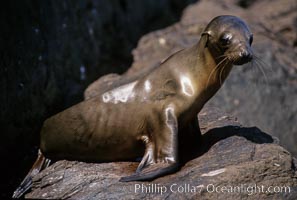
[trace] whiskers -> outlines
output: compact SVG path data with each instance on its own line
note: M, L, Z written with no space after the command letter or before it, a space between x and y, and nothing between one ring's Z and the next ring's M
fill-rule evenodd
M229 64L234 63L237 59L238 61L239 57L238 54L231 54L233 53L222 55L217 58L222 59L211 71L208 77L207 81L206 88L210 85L212 79L214 78L219 80L220 85L222 85L224 76L225 71L226 73L226 68L228 68ZM265 67L266 69L267 64L260 59L257 55L253 55L253 59L251 60L252 61L246 64L251 65L252 69L254 69L254 65L260 71L263 76L267 86L269 85L268 77L267 76L265 72ZM218 77L213 77L216 76Z
M220 77L222 73L222 72L227 64L229 62L224 62L229 60L228 56L224 55L221 56L217 57L220 58L224 58L215 66L214 70L213 68L209 76L207 81L206 88L209 86L210 79L211 79L213 74L217 74L215 72L219 70L221 67L222 69L220 73ZM221 83L221 76L220 78L220 85Z
M223 73L227 65L228 67L228 64L233 63L238 57L238 55L236 54L229 54L224 56L228 59L228 62L225 62L225 63L222 68L219 75L220 85L222 85L222 84L223 80L222 82Z
M250 67L254 68L254 64L260 72L261 72L264 77L266 85L268 86L269 84L267 76L265 72L265 66L267 66L267 64L258 57L259 56L254 55L254 59L249 63L253 66Z

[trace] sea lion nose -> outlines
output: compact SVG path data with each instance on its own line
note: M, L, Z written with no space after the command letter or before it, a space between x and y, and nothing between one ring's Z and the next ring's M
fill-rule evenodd
M253 54L251 52L245 51L243 55L243 57L249 61L251 61L253 58Z
M247 62L251 61L253 58L253 53L249 51L245 50L241 52L240 51L240 55L243 60Z

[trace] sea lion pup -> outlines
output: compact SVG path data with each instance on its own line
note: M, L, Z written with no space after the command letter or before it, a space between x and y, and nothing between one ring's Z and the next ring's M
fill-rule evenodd
M231 70L233 65L242 65L252 60L253 56L251 47L253 36L247 25L240 18L233 16L218 16L209 23L202 34L198 43L192 47L178 52L171 56L158 67L153 69L138 79L112 89L98 96L82 102L55 115L45 121L41 133L40 154L32 170L14 194L14 198L20 196L27 189L33 174L49 159L63 159L98 162L107 162L125 160L131 160L143 156L141 161L135 173L130 176L121 178L120 181L148 181L174 172L179 169L179 133L189 127L195 127L196 135L200 134L197 119L197 115L204 105L219 89ZM47 158L45 160L42 154Z

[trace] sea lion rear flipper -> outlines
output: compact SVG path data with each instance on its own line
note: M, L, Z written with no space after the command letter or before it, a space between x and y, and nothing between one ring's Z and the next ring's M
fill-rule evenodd
M31 188L32 184L32 177L34 176L42 170L49 166L49 165L51 161L48 159L44 157L44 156L39 149L38 154L38 156L35 162L30 170L27 175L16 190L14 192L12 198L19 198L27 191Z
M141 171L135 173L130 176L120 178L120 182L139 181L150 181L154 179L165 175L170 174L177 171L179 167L176 163L171 164L165 163L156 163L145 168Z

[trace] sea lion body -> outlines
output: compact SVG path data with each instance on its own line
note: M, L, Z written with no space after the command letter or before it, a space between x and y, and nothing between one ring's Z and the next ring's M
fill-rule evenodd
M130 160L143 156L135 174L128 177L123 177L120 181L129 181L150 180L178 170L180 159L179 153L188 143L183 146L179 141L184 139L190 143L197 140L200 133L197 115L204 105L217 91L221 86L232 68L233 64L240 65L252 60L253 54L251 49L252 35L246 24L239 18L232 16L220 16L213 19L204 30L198 43L192 47L178 52L171 56L160 65L149 70L139 78L113 88L95 97L82 102L46 120L41 132L41 151L46 157L56 159L65 159L102 162L107 161Z
M100 101L92 99L85 103L78 104L75 108L69 108L67 115L63 112L47 120L44 124L41 136L41 150L45 155L47 157L53 159L64 159L101 162L108 161L125 160L143 156L143 146L138 138L138 128L131 124L139 124L139 118L135 118L136 116L134 112L127 116L127 111L135 108L141 109L140 105L135 105L132 107L131 105L123 106L119 104L112 107L112 104L105 105ZM115 118L122 121L124 123L118 123ZM138 112L137 117L141 116L142 114ZM83 112L77 112L77 110L81 110Z
M172 56L159 67L155 69L146 76L136 81L132 82L111 90L99 96L80 103L46 120L42 129L41 136L41 149L45 156L54 159L65 159L92 161L102 162L103 161L112 161L134 159L143 155L145 139L149 139L149 142L158 143L162 133L163 129L169 129L165 122L169 120L166 115L167 109L172 110L177 122L177 127L182 128L188 125L197 114L194 110L200 110L206 102L215 92L202 92L206 89L207 75L203 76L199 74L204 73L203 69L196 71L200 64L198 60L198 44L193 47L182 51ZM156 139L149 138L151 134L156 135ZM192 68L187 68L187 66L199 65ZM206 62L214 62L212 59ZM156 162L154 158L152 162ZM213 87L217 89L220 87Z

